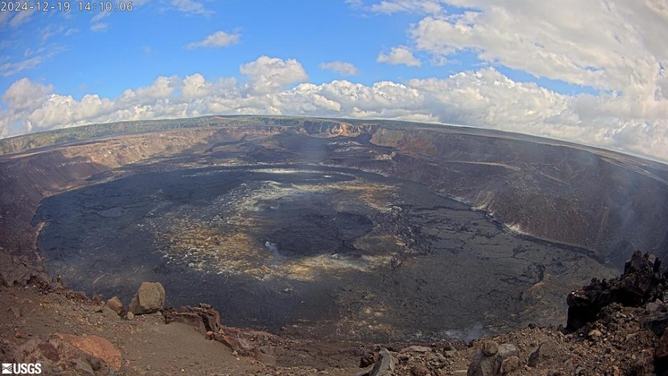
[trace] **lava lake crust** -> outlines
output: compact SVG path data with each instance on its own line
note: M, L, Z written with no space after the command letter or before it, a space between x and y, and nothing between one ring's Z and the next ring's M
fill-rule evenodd
M48 272L62 276L70 287L90 294L117 295L128 300L142 281L160 281L169 292L167 304L177 307L205 302L215 306L229 325L262 328L299 336L372 340L470 338L524 326L529 322L550 323L562 320L565 293L593 275L605 275L611 271L592 258L569 247L515 234L469 206L442 196L422 184L349 168L287 164L262 164L228 167L175 168L167 164L147 172L144 167L129 168L126 176L48 197L41 204L33 222L44 222L37 244Z

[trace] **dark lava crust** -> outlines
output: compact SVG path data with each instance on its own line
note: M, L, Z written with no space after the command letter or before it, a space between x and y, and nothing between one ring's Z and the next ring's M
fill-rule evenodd
M71 288L129 299L142 281L161 281L167 290L168 304L175 306L205 302L217 306L227 324L264 328L290 335L373 340L463 338L525 326L528 322L553 323L563 319L564 295L593 275L606 276L610 271L584 253L574 252L572 248L513 234L481 212L437 194L420 184L347 168L289 164L174 169L171 163L127 168L124 177L49 197L43 201L33 222L46 222L37 242L48 272L61 275Z

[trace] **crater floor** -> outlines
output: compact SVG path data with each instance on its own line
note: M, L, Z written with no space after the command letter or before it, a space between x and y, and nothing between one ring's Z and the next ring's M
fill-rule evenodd
M611 272L582 250L515 234L481 212L436 193L420 184L353 169L304 164L252 164L232 167L152 168L130 167L126 176L45 198L41 204L34 221L44 223L38 239L39 252L45 257L45 268L54 275L61 275L70 288L107 295L118 295L127 302L142 281L160 281L165 285L169 304L175 306L204 302L215 305L228 325L258 327L301 337L377 340L437 339L447 337L470 338L524 326L531 322L547 324L563 321L564 298L569 290L583 284L591 275L605 275Z

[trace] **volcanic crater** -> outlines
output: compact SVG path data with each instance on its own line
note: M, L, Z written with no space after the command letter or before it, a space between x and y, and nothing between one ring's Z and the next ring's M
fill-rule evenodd
M454 338L469 339L534 324L562 324L566 294L593 276L605 278L617 274L619 262L637 246L660 252L666 241L665 213L640 223L647 227L622 242L605 243L599 234L634 231L625 219L637 212L615 197L624 197L638 207L646 205L640 192L659 192L659 205L666 205L667 166L611 152L513 134L406 123L345 121L318 119L209 117L187 121L176 128L168 121L86 127L60 140L34 138L29 147L12 138L0 145L11 153L0 157L1 179L18 200L2 199L4 229L20 230L4 234L2 247L36 254L52 276L60 275L69 288L129 300L142 281L159 281L166 287L169 306L193 305L203 302L216 306L227 325L261 328L291 336L379 341ZM596 188L607 203L594 213L589 204ZM599 235L583 233L576 226L593 218ZM612 181L617 185L601 194L599 188Z

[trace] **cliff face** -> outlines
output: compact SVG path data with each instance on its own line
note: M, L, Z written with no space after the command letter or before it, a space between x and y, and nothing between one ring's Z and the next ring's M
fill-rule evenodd
M515 230L548 239L581 246L597 251L599 255L620 267L636 248L645 248L665 259L668 251L668 166L610 152L579 147L546 140L538 143L507 137L485 137L466 134L466 130L392 130L380 129L370 140L375 144L398 149L399 154L386 169L390 174L422 182L448 195L458 198L486 211Z
M355 125L343 122L338 122L334 123L330 122L314 121L306 121L301 127L305 133L312 136L321 137L335 137L339 136L348 137L356 137L363 134L369 134L374 132L378 129L378 125L361 124L363 125Z
M149 132L82 141L70 145L56 146L0 157L0 183L3 187L0 203L0 246L10 249L31 248L33 238L29 220L43 197L86 184L90 176L132 163L142 162L154 157L174 156L184 153L200 153L218 144L246 138L244 142L259 145L266 139L279 134L294 139L280 150L286 161L301 151L303 140L298 137L342 138L359 141L357 148L368 152L342 154L322 147L318 152L326 163L376 170L388 175L421 182L449 196L457 198L486 211L515 230L548 239L589 248L620 267L635 249L645 249L665 259L668 251L668 166L611 152L525 136L480 130L406 123L347 121L261 117L213 118L147 123L132 128L126 124L83 127L83 135L74 133L77 129L66 129L68 139L78 139L93 135L145 130ZM3 141L15 149L49 144L56 136L46 133ZM369 163L371 148L387 150L386 158ZM265 147L275 146L270 139ZM263 153L256 146L253 153ZM58 140L67 136L59 133ZM195 124L205 128L191 128Z
M36 152L28 152L0 157L0 185L3 189L0 195L0 246L10 252L25 253L34 247L36 228L31 225L32 218L41 200L45 197L93 183L88 179L97 174L155 157L167 157L177 155L192 148L212 146L219 142L240 139L245 136L271 135L278 131L273 127L257 127L252 129L192 129L149 133L90 141L68 146L55 147Z

